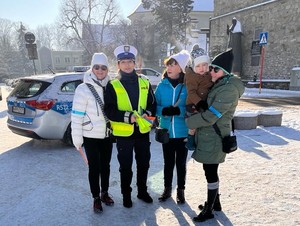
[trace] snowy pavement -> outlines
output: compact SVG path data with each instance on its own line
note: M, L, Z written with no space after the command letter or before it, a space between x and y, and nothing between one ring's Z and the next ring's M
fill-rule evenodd
M300 225L300 184L299 180L300 164L300 105L287 108L279 108L283 113L282 127L259 127L253 130L240 130L236 132L238 137L239 149L228 156L225 163L219 168L221 200L223 211L215 213L215 218L202 223L194 223L191 219L199 213L197 206L206 200L206 183L201 164L190 158L191 152L189 154L187 167L186 204L182 205L176 205L176 171L174 175L173 198L164 203L159 203L157 199L163 190L163 161L161 147L154 139L151 133L152 142L151 147L152 156L149 176L148 189L154 200L154 204L147 204L136 198L135 176L132 185L133 208L129 209L123 207L119 179L118 164L114 147L111 165L110 193L115 201L115 205L111 207L104 206L104 212L96 215L92 210L92 202L87 177L87 168L79 153L74 148L65 146L59 141L39 141L19 136L10 132L6 125L6 108L5 101L0 101L0 167L0 225L10 226L21 225L107 225L111 226L126 225L130 226L147 225L151 226L178 225L275 225L285 226ZM5 98L7 94L6 88L2 87L2 92ZM258 98L253 93L251 98ZM246 92L251 94L251 89Z

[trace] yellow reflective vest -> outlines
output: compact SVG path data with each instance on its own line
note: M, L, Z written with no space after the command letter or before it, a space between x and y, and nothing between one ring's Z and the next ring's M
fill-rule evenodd
M111 83L116 93L118 110L123 111L133 112L132 106L127 92L122 84L118 79L113 79ZM113 129L113 135L117 136L126 137L130 136L133 134L134 130L134 124L131 124L123 122L119 122L111 121L112 131ZM139 85L139 94L138 109L146 109L149 85L149 81L145 79L139 77L138 79ZM150 127L146 128L143 128L139 127L139 131L142 133L146 133L150 131L151 129ZM139 112L140 115L143 112Z

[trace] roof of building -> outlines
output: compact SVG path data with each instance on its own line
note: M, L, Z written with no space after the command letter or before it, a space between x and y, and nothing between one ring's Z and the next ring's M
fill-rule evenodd
M214 11L214 0L194 0L193 6L193 10L191 11L206 11L210 12ZM138 6L135 9L129 16L133 14L134 13L138 13L149 12L152 10L150 9L146 9L143 7L141 1Z

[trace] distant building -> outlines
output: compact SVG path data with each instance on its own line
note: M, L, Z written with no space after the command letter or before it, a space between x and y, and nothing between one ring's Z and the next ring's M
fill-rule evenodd
M172 46L161 45L156 39L154 30L146 30L144 25L154 23L155 18L150 9L148 10L144 9L141 2L135 9L128 17L131 21L131 25L136 28L135 32L136 38L135 44L141 54L142 51L143 57L143 62L144 66L157 68L158 70L161 65L163 59L171 52L167 49ZM189 43L177 43L177 47L181 49L186 49L190 51L193 45L197 43L204 49L208 51L209 49L209 18L213 16L214 6L214 0L194 0L192 12L190 13L191 21L187 25L186 36ZM152 43L154 45L147 45L141 46L144 42L148 43Z
M215 2L215 11L214 15L211 19L210 32L210 49L213 56L226 49L228 44L227 26L231 24L234 16L241 22L243 35L242 36L242 69L241 78L247 80L252 80L256 76L260 76L261 52L261 48L259 45L261 32L268 32L268 39L265 48L263 75L263 79L289 79L291 74L291 69L295 66L300 65L300 34L299 11L299 0L246 0L242 1L232 0L219 0Z
M49 49L49 48L42 46L38 51L39 58L37 61L38 66L39 64L38 71L40 73L48 73L52 70L55 72L63 72L72 70L74 66L82 66L83 64L83 52L82 50L62 51L55 51Z

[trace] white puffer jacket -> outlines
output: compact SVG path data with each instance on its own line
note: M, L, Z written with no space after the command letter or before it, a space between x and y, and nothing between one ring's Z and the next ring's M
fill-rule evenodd
M83 137L94 138L102 139L106 137L106 124L101 108L98 103L94 96L89 89L86 83L92 84L94 86L102 101L104 104L103 92L103 88L97 84L96 84L94 80L98 81L104 88L110 79L107 75L102 81L98 80L94 73L89 69L84 76L83 83L79 85L76 89L73 101L71 120L72 137L74 146L78 149L82 146L83 142Z

